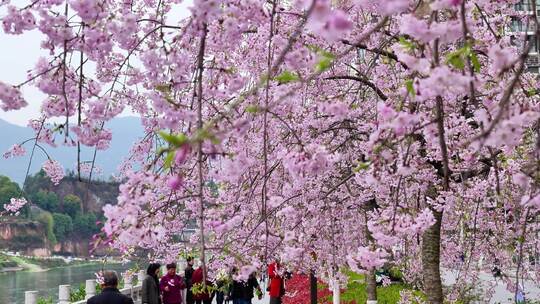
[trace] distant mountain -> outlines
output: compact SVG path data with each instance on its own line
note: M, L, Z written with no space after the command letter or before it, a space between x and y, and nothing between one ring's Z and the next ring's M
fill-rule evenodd
M144 135L144 130L140 123L140 119L135 117L123 117L116 118L107 123L106 127L112 130L113 136L111 144L108 150L102 151L98 151L96 159L96 165L102 169L103 173L96 178L107 179L116 171L118 166L121 162L128 154L129 150L133 144ZM26 170L29 162L32 146L32 142L28 142L24 146L27 152L25 156L6 159L2 157L3 153L9 149L13 144L20 143L25 140L32 138L35 135L32 129L12 124L0 119L0 175L5 175L9 177L20 184L24 181ZM77 152L76 147L59 146L55 148L44 145L51 158L60 162L66 170L76 171ZM36 149L29 174L32 174L38 171L47 158L39 149ZM94 149L87 147L83 147L81 154L81 158L83 161L92 159Z

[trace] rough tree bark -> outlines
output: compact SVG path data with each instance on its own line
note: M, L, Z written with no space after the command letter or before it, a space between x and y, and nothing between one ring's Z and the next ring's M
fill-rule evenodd
M371 301L377 302L377 293L376 286L377 288L376 282L375 269L373 269L367 274L366 275L366 288L368 304Z
M422 238L422 254L423 276L424 290L428 297L428 303L433 304L443 304L443 298L442 285L440 271L440 239L441 229L442 213L432 210L434 216L436 220L436 223L425 231Z
M430 208L435 218L435 224L426 230L422 237L422 258L424 289L428 298L428 303L433 304L442 304L444 300L440 270L440 250L441 228L443 213ZM447 192L450 188L449 177L449 172L448 151L445 138L444 123L444 110L442 97L437 96L436 101L436 113L439 142L441 150L443 165L443 173L442 190ZM439 47L436 45L436 49Z

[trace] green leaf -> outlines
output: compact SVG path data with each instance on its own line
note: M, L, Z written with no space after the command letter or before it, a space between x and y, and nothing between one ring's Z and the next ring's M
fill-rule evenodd
M447 63L460 70L463 70L465 66L465 63L459 51L457 51L452 53L447 56Z
M405 85L408 93L413 96L417 95L416 94L415 89L414 91L413 80L411 79L405 81Z
M217 137L213 135L211 137L210 135L210 139L209 137L211 143L215 145L217 145L221 143L221 140Z
M399 43L407 50L411 50L415 49L415 47L414 43L408 40L402 36L400 36L399 39Z
M319 57L319 59L315 66L316 71L321 72L327 70L332 66L332 62L335 60L336 56L332 53L328 51L326 51L319 47L315 45L306 45L306 49L307 48L312 52L316 53Z
M256 105L250 105L246 107L245 111L249 113L257 113L259 109L260 108Z
M458 50L463 56L468 57L472 53L472 49L470 44L468 43L466 43L462 48Z
M157 91L164 93L169 93L170 91L170 86L167 84L159 84L161 85L156 85L155 88Z
M160 155L165 153L168 149L169 148L163 147L159 147L156 152L156 154Z
M307 44L306 47L307 48L312 52L317 53L319 53L322 49L319 47L315 45L309 44Z
M176 135L170 134L164 131L160 131L159 134L166 142L176 147L180 147L188 141L188 137L184 134L180 134Z
M165 169L169 169L171 166L171 165L176 153L176 151L170 151L167 155L164 162L164 167Z
M331 52L321 50L319 53L320 58L315 67L318 72L322 72L327 70L331 67L334 60L336 58L334 54L330 53Z
M197 141L203 141L208 138L210 134L209 131L203 128L198 130L195 137Z
M315 67L318 72L322 72L327 70L331 67L332 63L332 59L331 59L324 57L317 62L317 63Z
M328 58L333 60L337 57L332 53L327 51L322 50L319 52L322 57Z
M359 162L357 166L353 169L353 172L357 173L361 171L369 169L370 163L371 162Z
M222 141L213 133L212 133L207 129L203 128L203 129L198 130L194 138L195 138L195 141L199 141L210 140L211 143L214 144L218 144Z
M188 142L189 138L185 135L181 133L177 135L176 134L176 138L180 145L182 145Z
M168 133L164 131L159 131L159 134L166 142L171 143L174 141L174 137L173 135Z
M275 80L279 82L280 84L284 84L296 81L299 79L298 75L295 74L289 71L284 71L279 75L275 77Z
M478 58L476 53L472 52L470 55L471 61L475 72L478 73L479 73L481 69L481 65Z
M457 69L462 70L465 68L465 61L470 58L472 66L475 72L480 72L481 66L476 53L473 50L470 44L466 43L463 47L455 51L450 53L446 56L447 60L447 63Z

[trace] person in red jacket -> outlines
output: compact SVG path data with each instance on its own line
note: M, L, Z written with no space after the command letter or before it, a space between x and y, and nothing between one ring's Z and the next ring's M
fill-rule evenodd
M162 277L160 281L160 290L162 293L163 304L182 304L182 295L181 290L185 288L185 284L183 279L178 275L176 273L176 263L171 263L166 265L167 270L167 274Z
M275 262L268 265L268 272L269 282L268 289L270 297L270 304L282 304L282 298L285 294L284 281L282 277L278 274L279 268L279 262Z
M211 304L213 296L214 295L210 295L208 292L205 292L201 293L193 294L193 300L194 298L196 304ZM203 280L203 272L204 270L202 266L198 267L193 273L192 278L192 284L194 285L198 285L202 284ZM208 280L206 280L206 286L212 285L212 283Z

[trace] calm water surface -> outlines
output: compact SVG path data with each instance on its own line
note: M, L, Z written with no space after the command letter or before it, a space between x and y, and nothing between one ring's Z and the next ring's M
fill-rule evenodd
M73 289L78 288L80 284L84 284L87 279L95 279L95 273L103 268L101 264L77 266L70 266L52 269L44 272L28 272L24 271L20 272L0 273L0 304L24 304L24 292L30 290L35 290L39 291L39 296L47 297L52 295L54 304L58 301L58 285L70 284ZM130 265L114 264L109 264L105 268L118 271L119 273L128 269Z

